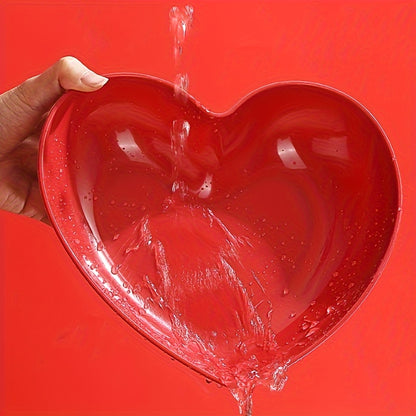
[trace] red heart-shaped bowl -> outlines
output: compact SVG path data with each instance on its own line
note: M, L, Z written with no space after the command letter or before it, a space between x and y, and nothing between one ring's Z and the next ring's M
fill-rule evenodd
M373 116L355 100L329 87L303 82L286 82L269 85L250 94L228 112L218 115L207 110L191 97L175 92L172 84L149 76L122 74L111 76L107 85L93 93L68 92L53 106L43 131L40 148L39 179L46 207L52 223L64 246L85 277L110 306L138 331L167 352L208 377L230 386L247 377L277 382L276 377L284 364L293 363L317 346L348 318L370 290L385 264L397 229L401 200L399 173L388 139Z

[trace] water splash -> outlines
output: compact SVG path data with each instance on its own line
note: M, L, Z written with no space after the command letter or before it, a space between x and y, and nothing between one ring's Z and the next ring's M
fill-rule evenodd
M255 383L251 383L247 385L244 384L233 389L230 389L231 393L238 403L239 409L240 414L246 416L252 416L252 406L253 402L252 398L254 390Z
M164 215L171 216L169 227L176 223L176 232L186 243L182 251L178 242L175 247L160 232L156 235L151 235L153 219L148 217L143 218L139 236L140 243L135 242L132 247L147 246L151 251L161 282L154 282L148 279L145 283L157 304L167 312L180 349L178 353L190 362L196 363L209 374L214 374L222 384L228 387L239 404L240 413L249 416L252 411L252 395L256 384L265 384L274 390L282 388L286 380L285 371L287 364L278 360L279 346L272 328L273 305L270 299L265 299L264 279L259 277L265 266L258 268L254 260L248 260L253 254L253 247L259 244L231 229L210 210L199 206L179 206L178 202L183 204L189 191L185 182L179 177L186 158L187 143L191 129L190 121L176 118L172 123L171 134L171 148L173 156L172 181L172 194L180 197L171 199L165 205ZM183 7L174 6L170 11L170 27L173 37L173 51L175 68L174 91L175 98L182 106L188 100L189 77L182 67L182 58L185 40L192 25L194 9L188 5ZM213 172L206 172L204 181L197 193L200 198L207 199L212 192ZM189 246L195 249L194 259L190 260ZM205 306L207 314L196 313ZM199 316L199 321L195 323L195 316Z
M173 6L170 11L169 15L170 21L170 29L173 35L174 41L174 50L173 48L175 62L177 63L179 59L183 52L183 46L185 39L192 24L194 11L192 5L187 5L183 7Z
M286 380L287 363L281 356L281 345L277 342L272 323L275 306L272 302L265 288L269 286L276 287L282 292L285 284L278 272L265 276L260 272L265 269L266 261L260 261L256 253L266 251L265 243L260 239L256 240L248 236L240 225L219 219L210 209L195 205L187 206L177 199L161 214L154 216L145 215L137 225L133 238L124 250L126 256L136 252L153 264L156 272L145 276L142 285L148 292L153 305L159 309L156 314L168 317L175 340L173 348L178 355L207 373L213 375L221 384L226 386L238 401L241 414L249 416L251 412L253 391L256 385L264 385L273 390L281 390Z
M169 15L170 23L170 29L173 36L173 51L176 74L174 81L174 90L175 98L184 104L187 99L187 93L189 86L189 76L181 70L182 63L181 59L183 52L184 43L193 21L193 7L189 5L182 7L175 6L171 8ZM174 157L173 162L172 177L172 193L178 195L183 200L188 192L185 182L179 179L180 171L185 151L186 144L190 131L190 121L177 119L172 121L171 138L171 146Z
M188 74L177 73L175 77L174 84L174 89L175 97L183 102L186 102L187 98L187 96L186 92L188 91L189 85L189 78Z
M169 16L170 20L170 29L173 36L173 50L175 70L176 74L174 80L174 86L175 96L178 98L186 99L189 86L189 77L187 73L183 71L182 64L182 58L185 41L193 21L193 7L189 5L182 7L175 6L171 8Z
M183 162L185 154L185 148L187 140L189 136L190 130L190 123L186 120L174 120L172 124L171 135L171 148L173 156L173 169L172 176L173 174L172 194L178 194L183 200L188 192L185 182L182 180L180 180L180 172Z

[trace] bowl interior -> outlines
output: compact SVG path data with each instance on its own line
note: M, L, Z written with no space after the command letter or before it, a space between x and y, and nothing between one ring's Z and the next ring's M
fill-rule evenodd
M52 222L64 245L83 274L103 298L130 324L167 352L206 375L225 383L230 375L221 370L224 362L229 367L247 366L251 356L256 355L255 368L269 370L284 362L294 362L320 343L349 316L366 295L383 268L397 226L400 195L398 171L387 139L377 122L361 105L345 95L326 87L305 83L285 83L272 85L252 93L227 113L217 114L208 111L191 97L177 96L169 83L145 76L114 75L104 88L94 93L68 92L53 108L43 131L39 166L42 192Z

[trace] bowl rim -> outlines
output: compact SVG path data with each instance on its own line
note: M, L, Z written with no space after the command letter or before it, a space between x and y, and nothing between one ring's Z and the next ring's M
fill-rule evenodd
M338 322L326 333L287 363L288 367L304 358L335 334L355 313L367 298L385 269L394 247L401 222L403 198L402 182L398 163L391 142L381 125L372 113L360 102L348 94L334 87L317 82L300 80L285 80L268 83L254 89L236 101L228 110L221 112L215 112L210 110L191 94L187 93L187 97L199 108L214 117L226 117L232 114L249 99L261 92L274 88L293 86L301 86L314 88L325 91L340 97L351 103L365 114L380 133L389 151L394 168L397 186L397 210L394 227L390 240L383 257L375 273L371 276L371 280L358 299ZM52 225L62 244L85 279L85 274L77 257L72 251L67 243L66 239L56 222L52 209L48 201L45 183L45 168L44 156L47 137L56 113L63 104L70 98L74 91L70 90L65 92L55 103L49 112L41 132L39 144L38 170L39 184L43 201ZM204 376L213 379L210 375L206 374L162 345L156 339L150 338L139 329L137 325L103 294L99 288L90 279L86 278L89 283L106 303L136 331L163 351L177 359L189 368ZM174 83L156 76L133 72L112 72L104 75L110 79L122 78L143 79L152 80L174 89ZM220 384L219 380L212 379Z

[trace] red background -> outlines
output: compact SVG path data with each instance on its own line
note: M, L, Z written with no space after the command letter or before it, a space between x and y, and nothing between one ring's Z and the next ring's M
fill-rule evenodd
M272 393L260 388L254 395L254 415L415 415L416 411L415 301L416 285L413 248L415 236L415 185L416 147L415 143L416 95L416 3L412 1L299 1L266 2L194 1L195 21L184 48L183 62L190 78L190 93L215 112L225 110L240 98L255 88L274 81L298 79L318 82L338 88L359 100L374 114L388 135L395 150L403 182L403 213L401 225L391 258L381 278L361 308L333 337L289 370L289 379L283 393ZM0 211L1 328L0 415L77 415L237 415L237 405L226 389L217 387L168 357L143 339L96 294L72 263L50 227ZM171 2L99 1L75 1L1 1L0 9L0 90L4 91L46 68L62 55L75 55L98 72L131 71L145 73L172 80L175 73L168 19Z

